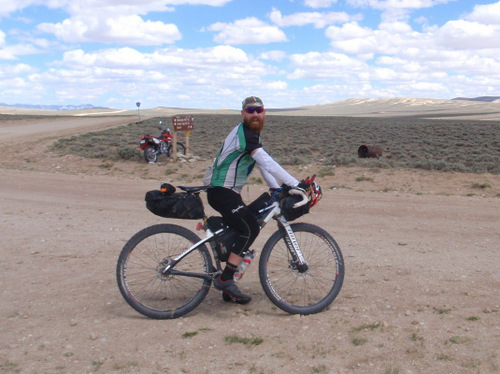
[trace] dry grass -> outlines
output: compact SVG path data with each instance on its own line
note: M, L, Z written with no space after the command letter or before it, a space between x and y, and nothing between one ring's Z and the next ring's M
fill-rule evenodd
M274 158L284 165L302 165L313 162L321 166L327 174L330 167L338 166L380 168L396 168L413 169L500 174L500 122L489 121L427 120L415 118L390 119L337 117L294 117L269 115L263 135L263 145ZM53 145L53 149L62 154L73 154L89 158L100 158L110 160L128 160L139 163L143 160L138 145L139 139L145 133L159 135L158 123L171 124L171 118L154 118L117 128L94 132L59 140ZM215 156L225 136L240 121L241 117L232 115L200 115L195 117L195 127L190 136L191 154L209 159ZM381 159L359 159L356 152L361 144L378 145L384 150Z

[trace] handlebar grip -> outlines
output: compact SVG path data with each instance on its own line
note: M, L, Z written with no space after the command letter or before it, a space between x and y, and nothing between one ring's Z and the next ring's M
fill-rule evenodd
M288 191L288 193L291 195L298 195L302 196L302 200L298 202L293 205L293 208L298 208L305 205L309 202L309 198L306 193L301 189L293 188Z

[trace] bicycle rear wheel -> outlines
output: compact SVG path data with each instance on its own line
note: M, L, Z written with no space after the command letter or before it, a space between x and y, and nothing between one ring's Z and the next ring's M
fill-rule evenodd
M191 275L164 275L160 272L172 260L200 239L196 234L180 226L168 224L160 224L145 228L133 236L125 245L119 257L116 272L118 285L122 295L129 305L141 314L154 319L173 319L184 315L196 308L203 300L209 291L211 284L211 279L203 276L214 271L211 257L205 245L201 245L198 249L189 254L175 265L175 270L187 272Z
M305 271L299 271L293 260L285 241L285 234L280 230L274 233L264 245L259 262L259 275L262 286L269 299L279 308L289 313L306 315L320 312L330 305L338 295L342 286L344 275L344 264L342 254L338 245L330 234L320 227L305 223L296 223L290 225L295 235L300 249L308 267Z

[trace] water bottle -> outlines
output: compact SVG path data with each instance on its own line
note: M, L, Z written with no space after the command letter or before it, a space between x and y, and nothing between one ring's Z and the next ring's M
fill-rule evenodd
M236 271L234 275L234 280L236 281L242 278L242 277L247 269L251 263L255 255L255 250L249 250L244 255L242 260L238 266Z

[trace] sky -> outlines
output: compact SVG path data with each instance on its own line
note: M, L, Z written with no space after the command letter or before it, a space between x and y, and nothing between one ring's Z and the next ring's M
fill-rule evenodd
M91 104L95 106L124 109L164 107L219 109L223 108L238 109L246 96L260 96L268 108L283 108L332 103L355 97L377 98L398 97L449 99L457 97L500 96L500 1L482 0L158 0L0 0L0 104L61 105Z

